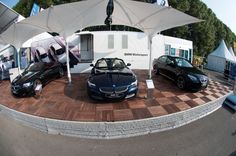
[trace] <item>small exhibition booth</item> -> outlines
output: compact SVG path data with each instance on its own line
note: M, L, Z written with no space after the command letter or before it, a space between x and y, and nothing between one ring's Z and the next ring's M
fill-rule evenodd
M208 55L207 60L207 67L208 69L223 73L225 69L229 69L229 65L230 63L234 63L236 62L236 58L230 53L224 41L225 40L222 40L219 45L218 48Z
M115 31L93 31L91 32L82 32L75 34L68 39L69 43L73 43L77 42L78 50L79 48L80 58L78 64L71 68L71 73L79 73L90 72L90 63L95 63L98 59L103 58L120 58L127 62L131 63L132 66L130 68L134 69L138 69L149 70L149 56L148 37L145 33L141 32ZM192 61L193 51L192 41L157 34L152 39L152 48L153 52L152 56L152 60L162 55L166 55L179 56L183 57L187 59L191 62ZM145 62L147 63L140 63Z

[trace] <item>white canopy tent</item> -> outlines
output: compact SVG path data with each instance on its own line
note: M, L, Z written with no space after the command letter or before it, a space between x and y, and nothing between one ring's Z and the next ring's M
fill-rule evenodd
M235 58L235 52L234 52L232 47L231 48L230 46L229 51Z
M0 25L0 33L1 33L7 29L12 23L18 19L19 14L17 13L13 10L9 8L0 1L0 22L1 20Z
M86 0L88 1L83 1L54 6L51 7L41 12L35 16L30 17L18 23L34 27L38 27L37 30L40 31L42 30L50 32L56 32L65 37L72 35L75 31L80 30L89 26L104 25L104 22L107 16L106 11L108 0ZM112 24L116 24L129 26L137 28L141 30L149 36L150 47L153 35L154 35L158 32L175 27L202 21L170 7L167 7L129 0L114 0L114 10L112 16ZM19 36L9 35L15 39L10 39L4 40L14 45L17 39L17 43L23 43L35 34L31 34L31 32L27 33L23 33ZM150 64L149 77L151 77L151 65L152 53L150 48ZM69 82L71 81L70 74L68 71ZM69 63L67 63L68 70L69 72ZM68 57L68 51L67 54Z
M40 14L28 18L21 22L23 23L37 26L51 32L56 32L62 35L69 36L76 31L84 28L90 26L103 25L106 18L106 7L109 0L87 0L73 3L69 3L61 5L53 6L39 13ZM192 23L199 22L200 20L194 17L188 15L170 7L165 7L157 5L129 0L114 0L114 10L112 16L112 24L120 24L138 28L143 31L148 35L152 35L158 32L174 27Z
M235 56L232 55L228 50L224 41L223 39L220 43L220 44L217 49L213 51L213 52L209 54L207 59L208 63L207 65L208 69L220 72L224 72L225 67L226 63L226 61L232 62L236 62L236 60Z
M0 25L0 34L5 31L14 23L20 21L24 19L24 17L19 14L4 4L0 1L0 22L1 20ZM0 44L6 44L1 38L0 39Z
M45 30L33 25L26 24L19 22L17 23L13 23L5 32L0 35L0 39L1 41L15 46L17 49L21 47L24 42L35 36L44 32L45 32Z

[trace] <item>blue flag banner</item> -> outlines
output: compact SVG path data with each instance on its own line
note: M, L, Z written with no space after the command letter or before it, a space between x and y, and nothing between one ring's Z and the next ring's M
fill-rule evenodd
M34 3L32 8L30 16L36 15L36 14L40 12L40 6L35 3Z
M153 3L156 3L161 6L169 6L168 1L169 0L154 0L155 2Z

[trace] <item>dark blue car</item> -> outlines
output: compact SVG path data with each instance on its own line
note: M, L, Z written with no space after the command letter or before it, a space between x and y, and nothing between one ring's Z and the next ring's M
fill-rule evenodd
M136 75L127 67L131 65L128 62L127 66L122 59L114 58L102 58L97 61L95 65L91 64L92 68L91 73L87 82L87 88L88 94L91 98L100 100L107 99L119 99L130 98L135 96L138 90L138 83L136 77Z

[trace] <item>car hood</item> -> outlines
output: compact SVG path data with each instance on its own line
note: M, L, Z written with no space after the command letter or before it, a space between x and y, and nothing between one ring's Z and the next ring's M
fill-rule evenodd
M36 77L38 77L38 74L41 72L37 71L39 72L27 72L29 71L25 72L27 71L24 72L15 78L12 82L12 84L18 85L23 84L29 82Z
M98 73L91 76L90 75L89 81L95 84L99 87L105 87L120 86L124 86L129 85L133 82L136 81L136 77L135 76L132 72L132 71L124 69L125 70L117 71L112 71Z
M201 71L195 67L191 68L187 67L182 67L180 68L184 70L183 71L187 74L196 75L202 75L206 76L206 74L205 74Z

